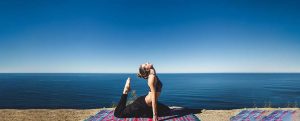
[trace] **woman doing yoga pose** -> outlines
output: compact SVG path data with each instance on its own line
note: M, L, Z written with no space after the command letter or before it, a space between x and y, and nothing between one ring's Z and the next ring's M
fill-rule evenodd
M167 114L171 111L169 107L162 104L157 101L162 91L163 84L162 83L156 74L156 72L152 64L148 63L146 63L139 66L139 74L138 72L137 76L146 80L149 87L149 93L146 95L138 97L133 103L126 106L127 96L127 95L130 90L130 83L131 79L129 78L128 78L124 87L123 93L119 102L115 110L114 115L121 118L128 117L152 117L154 121L156 121L158 116L161 115Z

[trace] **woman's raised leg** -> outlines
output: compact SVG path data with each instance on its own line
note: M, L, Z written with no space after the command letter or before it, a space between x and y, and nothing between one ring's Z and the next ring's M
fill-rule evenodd
M116 108L115 109L114 115L117 117L123 117L124 114L123 111L126 107L127 97L127 95L130 90L130 83L131 79L129 77L126 81L126 83L124 87L123 93L119 102Z
M128 117L144 117L144 116L148 117L152 114L152 110L150 106L149 108L145 102L145 96L142 96L136 99L133 103L126 106L127 99L128 93L130 89L130 78L128 78L125 85L122 96L121 97L120 101L115 109L114 116L121 118Z

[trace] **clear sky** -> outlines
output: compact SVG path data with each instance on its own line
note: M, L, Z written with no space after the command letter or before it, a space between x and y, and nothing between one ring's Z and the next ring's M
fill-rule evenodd
M154 64L158 72L277 72L300 72L300 3L295 0L285 1L269 0L233 0L229 1L223 0L218 1L210 0L201 1L177 0L101 0L94 1L90 0L22 0L1 0L0 5L0 72L97 72L101 73L122 72L136 72L139 64L148 61Z

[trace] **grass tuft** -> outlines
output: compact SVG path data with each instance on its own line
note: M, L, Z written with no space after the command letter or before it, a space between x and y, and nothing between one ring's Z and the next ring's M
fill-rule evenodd
M129 95L128 93L129 96L127 100L126 105L128 105L134 102L135 99L136 101L137 97L136 90L131 90L133 91L130 91ZM112 104L111 108L116 108L117 107L117 103L116 102L112 102Z

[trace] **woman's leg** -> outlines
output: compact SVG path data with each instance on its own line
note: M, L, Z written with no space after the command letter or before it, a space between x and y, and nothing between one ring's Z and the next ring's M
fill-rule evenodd
M114 114L115 116L120 118L129 117L152 117L152 108L147 106L145 102L145 96L138 97L133 103L126 106L126 101L127 95L122 95L121 99L116 109Z
M128 78L125 85L123 93L119 102L116 108L115 109L114 116L121 118L126 117L152 117L152 108L147 105L145 101L145 96L142 96L138 98L131 104L126 106L127 98L128 95L126 94L129 92L130 88L130 78ZM158 102L158 110L160 110L165 113L168 107L160 104Z
M126 81L126 83L124 87L123 93L119 102L116 108L115 107L114 115L117 117L123 117L124 113L123 112L126 107L127 98L127 94L130 90L130 79L129 77Z
M159 102L157 104L158 115L161 116L169 115L171 110L169 107Z
M123 111L126 107L127 98L127 94L122 94L121 98L116 108L115 107L114 115L117 117L121 117L123 113L122 114Z
M114 116L121 118L126 117L138 117L143 116L146 112L147 114L147 108L145 104L145 96L142 96L135 100L133 103L126 106L127 99L128 93L130 89L130 78L128 78L124 87L123 93L119 102L114 112ZM151 111L149 111L150 113L151 115Z

